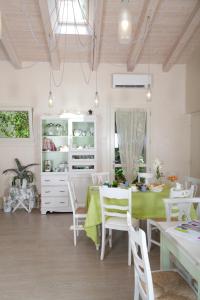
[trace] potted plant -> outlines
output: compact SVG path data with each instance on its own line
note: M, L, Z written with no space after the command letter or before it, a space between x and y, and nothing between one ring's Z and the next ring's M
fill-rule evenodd
M17 181L19 181L21 186L22 186L24 180L29 185L33 182L34 176L33 172L27 169L33 166L39 165L35 163L34 163L24 166L20 163L19 159L15 158L15 160L17 168L13 168L4 170L2 174L6 174L10 172L12 172L16 174L17 175L13 177L12 181L12 185L15 186Z

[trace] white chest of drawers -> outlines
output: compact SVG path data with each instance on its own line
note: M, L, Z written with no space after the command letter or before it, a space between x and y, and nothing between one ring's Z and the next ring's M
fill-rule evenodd
M46 214L46 212L72 212L67 187L68 174L67 173L63 174L47 173L41 175L41 214Z

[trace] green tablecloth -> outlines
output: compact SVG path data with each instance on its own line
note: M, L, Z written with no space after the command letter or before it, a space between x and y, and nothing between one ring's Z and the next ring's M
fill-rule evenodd
M165 218L165 208L163 198L169 198L169 194L170 190L169 187L165 187L162 192L153 192L149 191L145 192L132 192L132 216L137 219L141 219L145 220L151 218ZM97 225L101 224L101 211L100 202L99 191L97 187L90 186L88 189L87 198L87 205L88 211L84 227L86 232L87 236L93 240L96 245L99 244L98 226ZM191 214L192 218L196 218L196 214L193 207Z
M169 188L164 188L163 191L158 193L149 191L145 192L132 192L132 216L137 219L160 218L165 217L165 209L164 204L162 200L164 198L169 198ZM90 186L88 189L87 198L87 205L88 211L84 227L87 235L90 238L96 243L94 244L99 244L98 235L98 230L97 225L101 224L101 211L99 195L99 190L95 187Z

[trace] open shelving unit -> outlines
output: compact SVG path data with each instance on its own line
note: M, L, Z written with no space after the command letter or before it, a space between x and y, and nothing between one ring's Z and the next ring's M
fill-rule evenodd
M87 187L90 181L91 173L96 171L96 121L94 116L89 116L77 115L76 117L70 118L61 118L58 116L42 116L41 121L41 197L41 213L45 215L47 211L53 212L54 211L69 212L71 209L66 183L69 178L74 182L76 188L77 196L80 205L84 203L83 195L86 194Z

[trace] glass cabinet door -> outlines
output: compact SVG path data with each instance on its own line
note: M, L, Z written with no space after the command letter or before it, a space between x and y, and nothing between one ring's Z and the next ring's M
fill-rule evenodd
M72 121L71 127L72 133L71 132L72 138L72 146L71 144L72 150L91 150L95 148L95 135L94 137L95 131L95 123L91 121Z
M42 122L42 172L68 172L68 154L69 150L68 135L68 120L64 119L43 119Z

